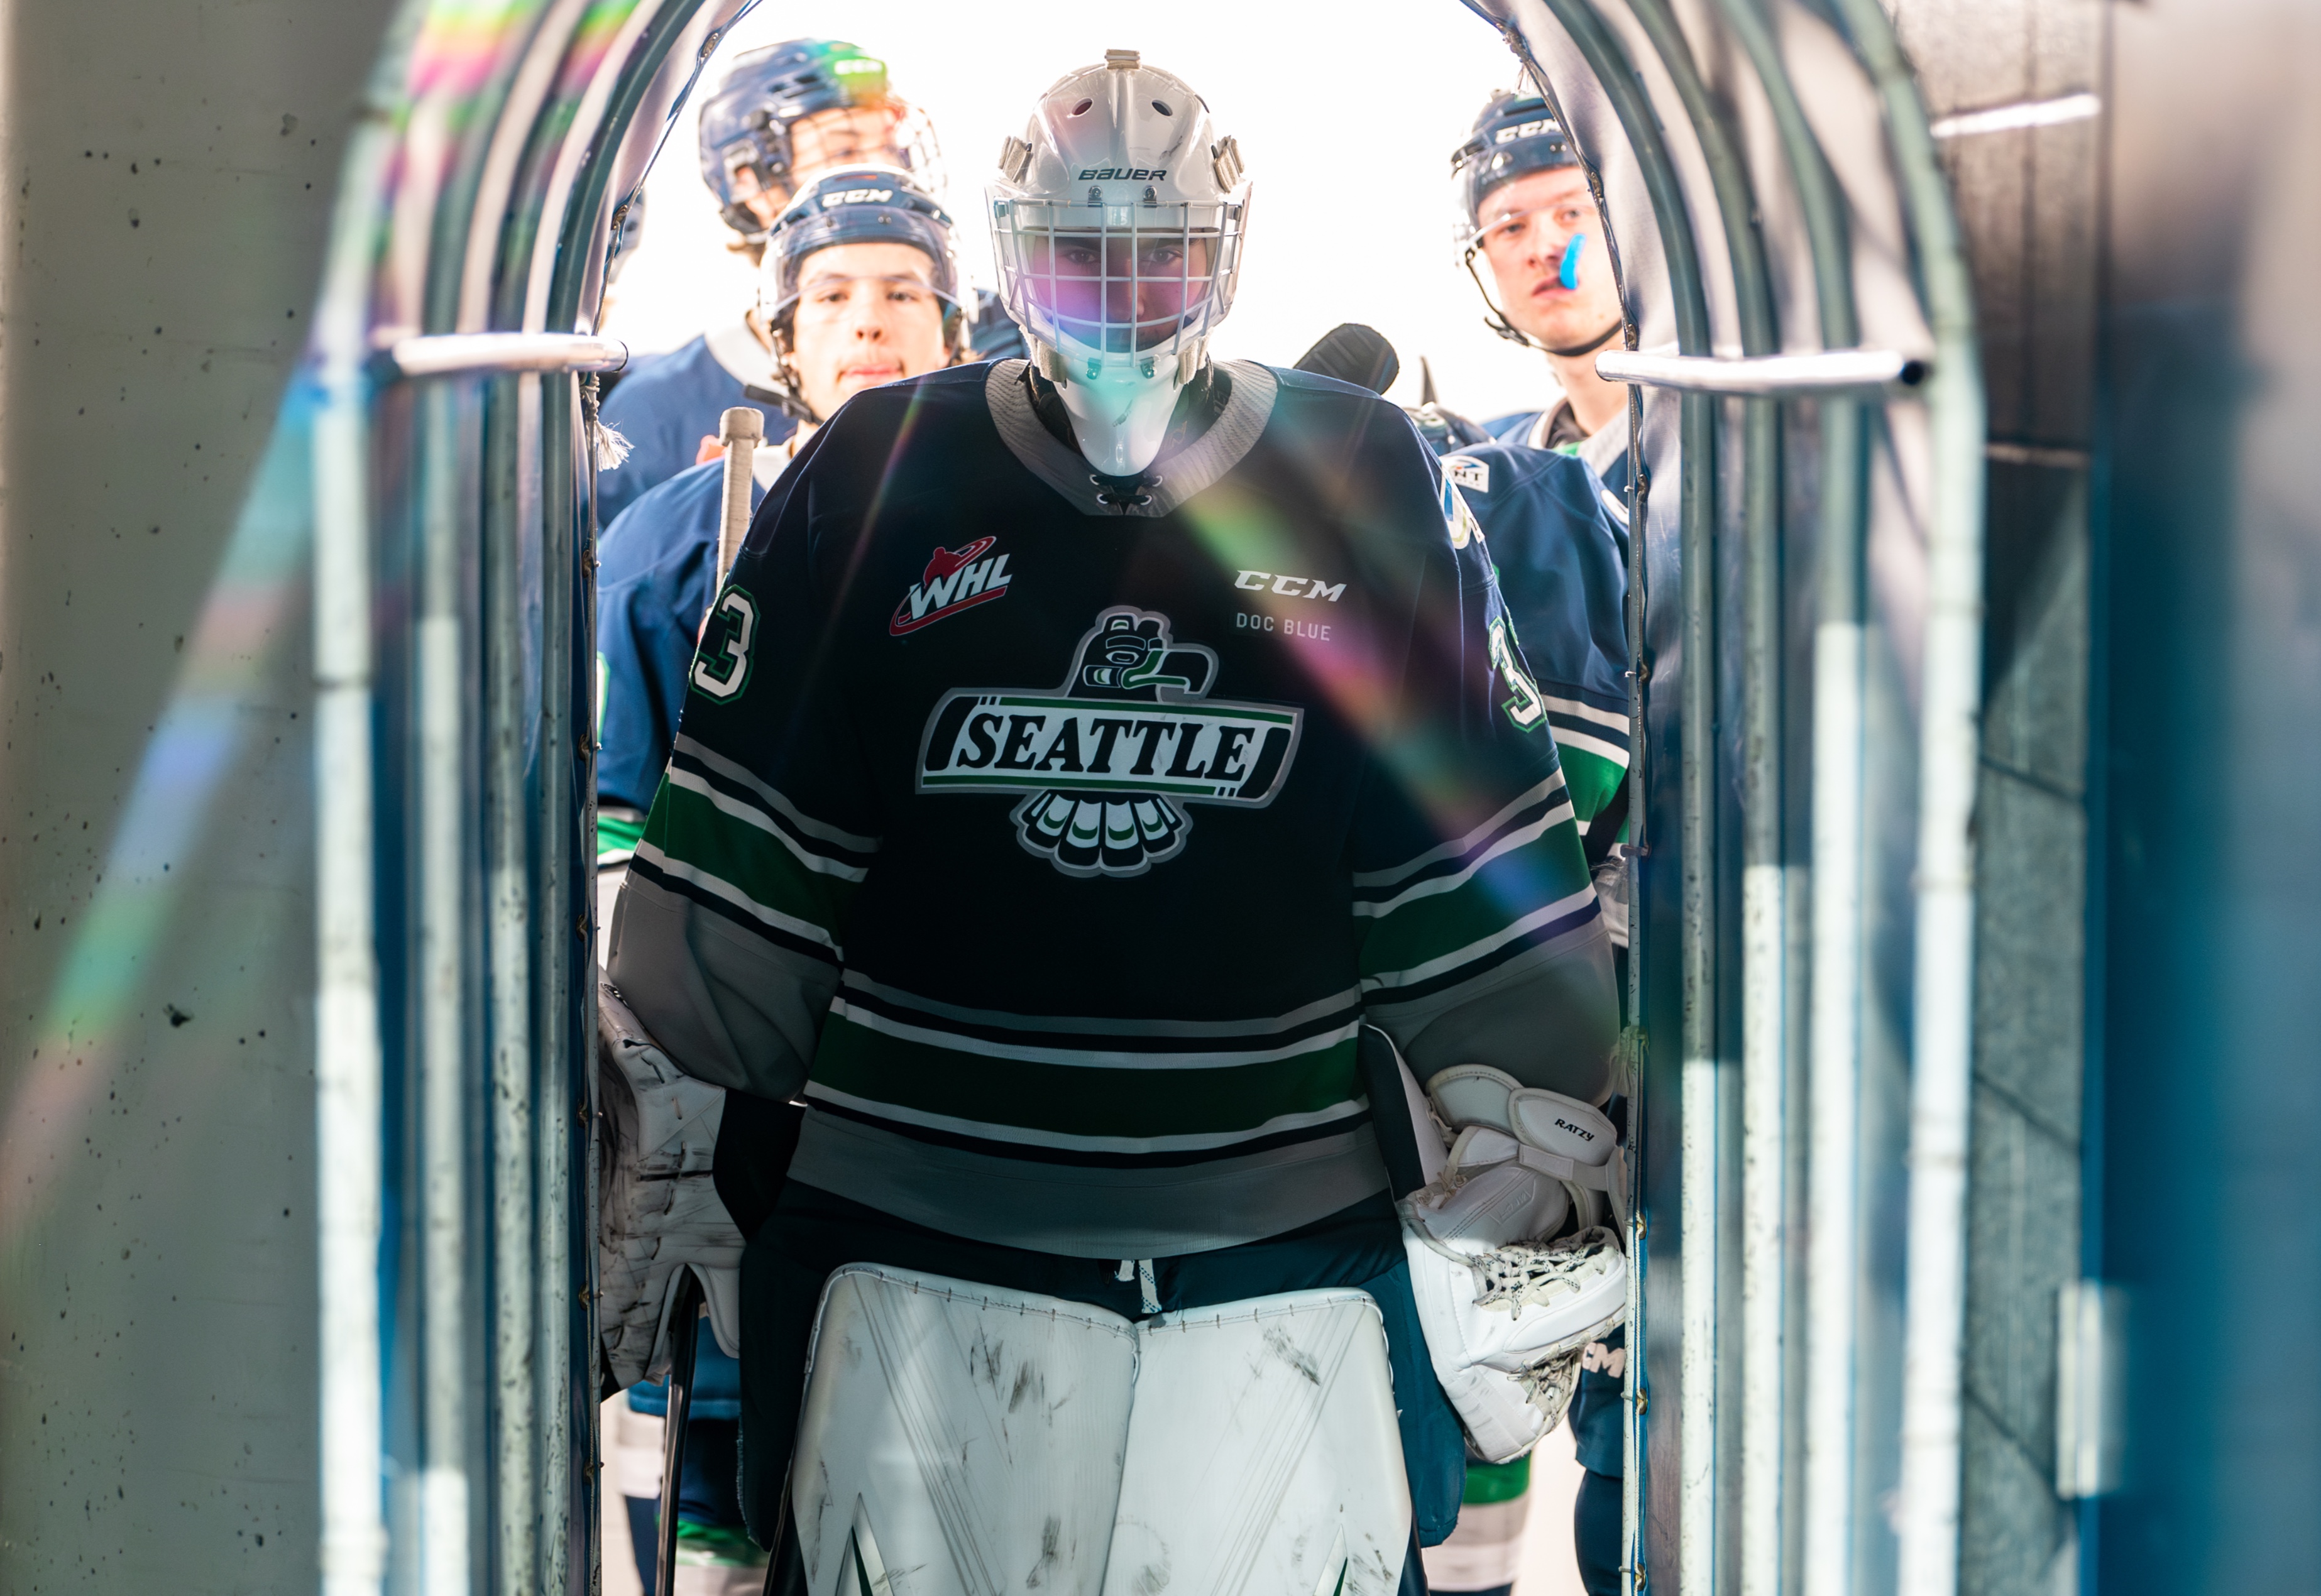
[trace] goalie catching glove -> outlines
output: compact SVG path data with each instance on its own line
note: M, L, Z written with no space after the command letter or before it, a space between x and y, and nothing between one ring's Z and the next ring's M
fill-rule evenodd
M1487 1066L1461 1066L1440 1073L1428 1083L1429 1116L1414 1129L1441 1144L1444 1126L1452 1133L1439 1174L1398 1203L1421 1323L1436 1377L1458 1412L1475 1455L1496 1464L1525 1454L1560 1421L1576 1389L1580 1351L1625 1319L1628 1266L1622 1248L1625 1172L1613 1125L1597 1109L1559 1093L1531 1088Z

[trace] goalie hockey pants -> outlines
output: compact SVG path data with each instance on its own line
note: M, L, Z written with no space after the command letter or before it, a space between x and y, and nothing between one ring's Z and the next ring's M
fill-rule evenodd
M792 1179L745 1250L742 1272L742 1498L750 1534L760 1546L771 1547L803 1397L808 1346L824 1282L833 1271L849 1263L872 1263L1087 1303L1131 1319L1146 1319L1141 1282L1118 1279L1121 1262L1058 1256L978 1242L928 1229ZM1465 1449L1458 1418L1434 1380L1418 1322L1397 1219L1389 1198L1382 1193L1296 1230L1237 1247L1152 1260L1156 1298L1166 1312L1292 1291L1353 1285L1377 1301L1384 1324L1406 1465L1420 1543L1439 1544L1455 1525L1464 1482Z

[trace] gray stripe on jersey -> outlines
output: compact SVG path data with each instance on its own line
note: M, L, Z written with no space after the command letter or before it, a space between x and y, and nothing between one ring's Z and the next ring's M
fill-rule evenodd
M614 911L606 975L648 1032L685 1074L713 1084L786 1101L802 1088L837 978L834 966L773 945L680 895L630 872Z
M881 847L881 839L857 835L807 815L783 794L747 768L682 733L674 739L673 751L698 760L715 774L746 788L760 798L770 810L780 814L806 834L856 852L877 852Z
M1388 886L1431 866L1461 857L1489 840L1496 833L1510 825L1515 816L1541 803L1565 785L1565 778L1560 769L1537 784L1515 797L1489 818L1461 837L1443 842L1390 867L1352 873L1351 881L1359 891Z
M1275 1017L1251 1020L1204 1020L1035 1016L974 1008L942 1002L876 981L860 972L849 970L842 980L847 990L863 992L889 1003L959 1022L1000 1029L1077 1035L1215 1038L1278 1034L1314 1022L1343 1010L1351 1011L1360 1002L1360 991L1353 987Z
M1420 1000L1397 1003L1373 995L1365 1017L1389 1034L1419 1079L1458 1063L1485 1063L1529 1084L1596 1102L1608 1088L1610 1058L1617 1032L1617 1006L1608 931L1600 916L1477 976Z

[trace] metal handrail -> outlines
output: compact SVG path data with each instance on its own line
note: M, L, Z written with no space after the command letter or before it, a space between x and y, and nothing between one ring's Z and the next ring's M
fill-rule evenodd
M1930 360L1892 350L1838 349L1816 353L1755 357L1700 357L1607 350L1597 358L1597 373L1606 380L1672 388L1680 392L1743 397L1806 398L1830 396L1883 397L1920 388L1933 374Z
M1864 703L1863 565L1866 542L1866 407L1838 393L1820 395L1816 611L1813 640L1810 781L1810 927L1807 954L1805 1190L1790 1197L1783 1220L1802 1217L1808 1245L1800 1310L1806 1389L1785 1394L1784 1420L1799 1423L1798 1474L1782 1484L1802 1494L1795 1576L1782 1586L1812 1596L1850 1589L1852 1566L1853 1362L1859 1147ZM1763 0L1719 0L1719 9L1765 92L1808 240L1820 340L1825 351L1846 350L1860 340L1850 255L1849 208L1803 108ZM1744 1161L1762 1155L1744 1129ZM1743 1587L1755 1571L1744 1545Z
M630 351L622 340L588 334L553 332L478 332L410 336L396 340L382 351L381 363L394 378L412 379L479 373L542 372L547 373L620 371L626 366Z
M1640 166L1670 258L1667 264L1679 322L1680 354L1614 350L1598 358L1606 379L1683 394L1683 724L1713 729L1719 711L1705 630L1716 609L1710 566L1701 558L1715 521L1713 447L1718 399L1756 400L1752 412L1790 399L1817 400L1822 435L1819 604L1816 608L1813 843L1812 1228L1806 1315L1838 1290L1858 1289L1858 1075L1861 1063L1862 741L1865 732L1866 436L1880 408L1896 399L1924 398L1933 426L1936 478L1920 757L1905 1495L1905 1582L1925 1596L1956 1589L1959 1226L1965 1097L1961 1064L1971 987L1971 805L1980 459L1966 459L1970 443L1980 449L1981 399L1971 297L1955 220L1907 63L1871 0L1840 0L1836 17L1884 111L1931 351L1851 348L1859 342L1847 236L1851 212L1798 100L1760 0L1718 0L1719 10L1765 87L1811 245L1820 340L1825 353L1784 356L1744 303L1740 358L1717 357L1684 322L1704 270L1687 216L1709 195L1689 191L1669 161L1670 86L1700 138L1716 204L1730 231L1753 229L1754 208L1735 210L1750 173L1736 183L1722 101L1710 101L1664 0L1626 0L1638 28L1668 69L1668 83L1646 88L1633 70L1636 32L1607 18L1589 0L1542 0L1598 84ZM1685 802L1682 805L1686 1061L1704 1056L1692 1035L1705 991L1693 980L1714 902L1702 848L1708 828L1694 823L1695 736L1685 736ZM1837 1360L1825 1377L1816 1358L1805 1405L1808 1483L1853 1481L1851 1358ZM1807 1582L1834 1593L1852 1587L1852 1556L1816 1568L1816 1549L1843 1548L1859 1503L1850 1489L1807 1505ZM1767 1497L1743 1502L1740 1575L1743 1591L1791 1582L1763 1519ZM1681 1578L1720 1583L1725 1540L1706 1512L1679 1511ZM1692 1379L1681 1381L1679 1496L1698 1507L1716 1465L1694 1480L1695 1443L1703 1438ZM1742 440L1749 478L1761 488L1766 436L1753 450L1744 413ZM1748 859L1778 858L1778 832L1746 839ZM1736 293L1761 264L1734 238ZM1742 740L1752 775L1779 771L1746 746L1761 728L1758 716ZM1744 598L1766 596L1741 549ZM1632 1476L1627 1492L1631 1537L1643 1498ZM1637 1415L1642 1404L1641 1353L1630 1368ZM1630 1569L1640 1584L1642 1545L1631 1541ZM1643 1462L1641 1437L1631 1433L1631 1474ZM1841 1072L1844 1092L1823 1092ZM1770 555L1769 538L1745 540Z

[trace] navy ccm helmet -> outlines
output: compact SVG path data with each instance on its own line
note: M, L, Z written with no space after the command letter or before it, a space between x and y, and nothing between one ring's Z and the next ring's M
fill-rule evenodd
M765 223L742 202L760 192L776 195L786 205L796 194L792 124L818 112L857 107L881 107L895 112L897 126L880 157L900 167L922 187L940 187L939 157L925 118L890 93L886 62L843 41L792 40L741 55L702 107L697 135L701 170L728 226L752 238L765 231Z
M1533 172L1578 165L1578 158L1566 133L1543 98L1508 91L1495 95L1479 114L1467 139L1452 156L1452 167L1462 230L1461 241L1463 247L1477 229L1482 203L1495 187Z
M799 298L806 263L815 252L837 245L862 242L897 242L919 249L931 259L931 288L943 304L944 340L956 356L964 350L970 327L961 300L961 278L952 239L953 221L933 198L915 186L901 169L880 166L851 165L817 176L790 204L768 233L759 277L759 314L777 338L777 348L787 347L790 320ZM791 405L787 395L783 406L806 420L822 420Z

